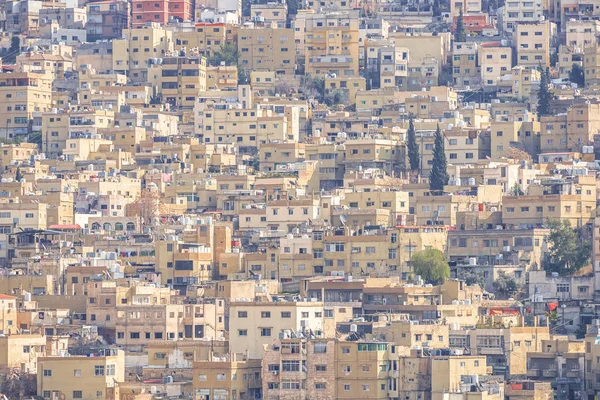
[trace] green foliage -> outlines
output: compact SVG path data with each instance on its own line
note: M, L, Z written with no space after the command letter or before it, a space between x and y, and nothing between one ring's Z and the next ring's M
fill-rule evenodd
M592 247L591 243L581 238L581 233L573 229L568 221L549 220L547 225L550 230L550 233L547 238L549 247L549 251L544 261L543 266L544 270L551 272L557 272L562 275L572 273L577 271L589 263Z
M303 93L306 99L310 99L312 98L317 100L320 102L324 102L325 94L325 82L323 78L317 77L313 77L306 75L302 76L300 85Z
M15 181L20 182L24 177L20 168L19 166L16 171L15 180Z
M298 0L286 0L286 2L288 9L288 15L296 15L299 8Z
M510 192L511 195L516 196L522 196L525 194L522 189L520 185L517 183L516 182Z
M441 15L441 13L440 0L434 0L433 3L432 9L433 17L440 17Z
M445 152L444 137L441 132L440 128L438 124L435 136L433 154L432 166L429 179L430 190L435 191L441 191L445 185L447 185L449 178L447 171L447 162Z
M552 115L552 110L553 94L549 87L550 81L549 72L549 68L546 68L546 70L541 72L540 86L538 92L538 106L537 108L538 120L541 116Z
M465 42L466 40L466 33L464 23L464 17L462 7L461 8L456 23L456 27L454 35L454 41L457 42Z
M478 273L469 268L459 268L459 278L465 281L466 285L479 285L482 289L485 288L485 279L482 273Z
M417 252L411 257L411 264L415 275L419 275L425 281L432 284L441 284L450 277L450 268L442 252L436 249L430 249Z
M518 285L514 279L506 275L504 271L499 271L498 277L493 283L495 291L507 297L510 297L516 293L518 289Z
M576 83L579 87L583 87L585 85L585 81L583 68L579 65L577 64L573 64L572 67L571 71L569 73L569 79L572 83Z
M224 44L220 50L214 52L212 56L208 58L209 65L217 66L224 62L226 66L237 66L238 62L238 53L237 46L233 44Z
M413 118L412 113L409 118L409 125L407 133L407 149L409 161L410 169L411 171L415 172L419 171L420 166L420 162L419 149L416 140L416 134L414 126Z

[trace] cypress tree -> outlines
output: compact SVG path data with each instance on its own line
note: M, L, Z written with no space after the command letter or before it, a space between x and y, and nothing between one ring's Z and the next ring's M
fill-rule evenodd
M457 42L465 42L466 40L466 36L463 17L464 17L462 8L461 6L459 13L459 15L457 19L455 32L454 35L454 41Z
M549 70L548 68L544 71L543 69L541 72L540 86L538 92L538 104L537 109L538 121L541 116L551 115L552 105L552 99L553 95L549 88L550 79L549 76Z
M433 155L433 161L429 179L430 186L430 190L435 191L439 191L443 190L444 185L447 185L449 178L447 171L447 162L445 154L444 138L438 125L435 135Z
M18 182L20 182L23 178L24 177L21 171L20 167L18 167L16 171L15 181Z
M440 0L434 0L433 2L432 11L433 17L440 17L441 15Z
M413 120L412 113L409 118L409 125L407 135L407 147L410 169L413 172L418 172L420 167L420 162L419 151L418 146L416 140L416 135Z

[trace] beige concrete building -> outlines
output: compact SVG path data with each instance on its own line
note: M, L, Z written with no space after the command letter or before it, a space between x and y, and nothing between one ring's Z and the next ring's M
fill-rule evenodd
M237 301L231 303L230 308L231 317L229 326L230 336L230 348L232 352L244 351L250 359L262 358L265 345L269 345L284 331L304 332L310 330L317 333L324 330L323 302L283 302L261 303Z
M306 27L305 60L305 73L315 76L333 75L347 77L358 77L359 61L358 22L356 11L313 14L305 14Z
M46 398L52 398L52 396L58 396L68 400L92 398L114 398L118 396L118 383L125 381L124 351L115 349L105 349L102 354L92 354L88 356L62 356L42 357L38 358L37 392L39 396Z
M516 56L516 61L519 66L534 67L541 65L545 67L549 66L550 60L550 49L553 32L555 25L548 21L537 22L533 23L526 23L519 21L514 30L514 39L517 51Z
M238 44L239 64L241 68L247 71L275 71L276 75L293 75L295 70L295 54L294 33L292 29L268 27L266 26L251 26L240 27L238 35Z

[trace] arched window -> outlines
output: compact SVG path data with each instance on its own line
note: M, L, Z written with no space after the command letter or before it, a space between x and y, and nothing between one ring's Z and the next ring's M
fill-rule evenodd
M132 222L128 222L126 226L127 227L127 231L134 231L135 229L135 224Z
M112 229L112 225L109 223L107 222L103 224L103 229L106 231L111 231Z
M123 223L119 222L118 222L116 223L115 224L115 230L118 231L122 231L124 226L123 227Z
M92 230L99 230L101 229L101 225L97 222L96 222L92 224Z

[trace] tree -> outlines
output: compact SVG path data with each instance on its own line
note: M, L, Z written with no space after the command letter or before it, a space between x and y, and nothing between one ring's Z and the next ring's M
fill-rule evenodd
M450 268L442 252L436 249L430 249L417 252L411 257L411 264L415 275L419 275L425 281L432 284L441 284L450 277Z
M440 1L438 0L434 0L433 2L432 11L433 17L440 17L441 15Z
M547 67L546 70L541 72L540 86L538 92L538 105L537 110L538 120L541 116L552 115L552 107L553 93L549 90L550 79L549 74L549 70Z
M482 272L478 273L474 271L470 268L459 268L458 278L465 281L466 284L470 286L473 285L477 285L484 289L485 287L485 278Z
M573 64L572 67L571 71L569 73L569 79L572 83L576 83L579 87L583 87L585 85L585 81L583 68L579 65L577 64Z
M221 46L220 50L215 51L211 57L209 57L208 61L210 65L217 66L221 65L222 62L227 66L237 66L238 62L238 53L237 46L233 44L226 44Z
M515 183L513 187L510 192L511 195L516 196L523 196L524 194L524 193L520 185L516 182Z
M549 247L549 251L545 258L543 265L544 269L549 272L557 272L560 274L569 274L577 271L589 263L592 248L591 243L582 239L580 233L573 229L568 221L553 220L549 220L547 225L550 230L547 240Z
M498 277L493 284L496 291L506 297L511 297L518 291L518 286L516 282L513 278L506 275L504 271L499 271Z
M297 14L298 8L298 0L286 0L286 2L288 9L288 15L293 15Z
M435 191L439 191L443 190L444 185L447 185L449 178L447 171L447 162L445 153L444 138L438 124L435 136L433 154L432 166L429 179L430 186L430 190Z
M152 229L154 227L158 224L158 220L161 213L161 203L160 194L157 187L143 189L137 199L132 203L127 206L127 216L136 216L140 218L140 221L143 227Z
M464 24L464 17L462 8L461 6L459 13L459 15L456 22L456 26L454 36L454 41L457 42L465 42L466 40L466 34Z
M419 149L416 140L416 135L412 113L409 118L409 125L407 133L407 149L409 161L410 169L413 173L419 172L420 164Z
M20 168L21 167L17 167L15 178L15 179L16 182L20 182L24 177L24 176Z

